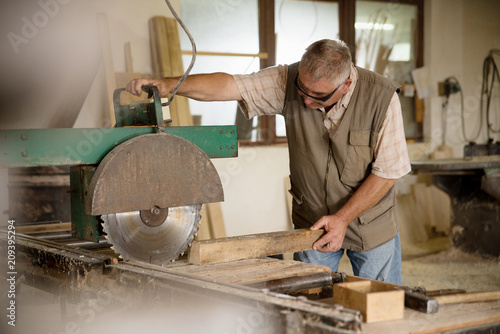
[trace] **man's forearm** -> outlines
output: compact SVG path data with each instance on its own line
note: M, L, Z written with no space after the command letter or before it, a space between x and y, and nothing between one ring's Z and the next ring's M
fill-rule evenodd
M214 73L210 74L197 74L188 76L178 89L177 94L201 101L222 101L241 100L241 96L239 90L233 77L226 73ZM177 78L164 78L168 83L171 92L181 77Z
M337 215L345 222L349 223L371 208L380 201L383 197L395 183L398 179L385 179L370 173L370 174L344 206L335 213Z
M210 74L202 74L190 75L183 81L176 94L183 96L202 101L224 101L241 100L242 98L233 76L226 73L214 73ZM142 93L142 87L146 85L153 85L157 86L160 92L161 96L165 96L173 91L178 82L181 77L169 77L161 79L136 79L131 81L127 86L127 91L138 96Z

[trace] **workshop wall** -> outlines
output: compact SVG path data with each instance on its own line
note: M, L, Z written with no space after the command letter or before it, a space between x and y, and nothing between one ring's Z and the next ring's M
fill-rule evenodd
M443 81L448 77L455 76L459 81L463 91L465 127L467 136L472 137L479 129L479 114L483 61L491 49L500 49L500 3L496 0L480 0L476 1L456 0L442 0L436 1L426 0L424 6L425 10L424 19L424 62L428 80L426 84L429 89L429 95L425 100L426 113L424 119L424 135L427 142L432 144L432 150L442 143L442 105L444 98L437 95L438 82ZM459 94L453 94L450 98L447 114L446 145L453 148L454 157L463 157L463 147L466 143L462 133L462 120ZM483 129L476 143L486 143L485 121L483 117ZM500 108L500 94L496 95L493 107L497 115ZM498 127L498 115L495 119ZM495 139L500 140L498 134ZM500 91L497 86L496 92Z

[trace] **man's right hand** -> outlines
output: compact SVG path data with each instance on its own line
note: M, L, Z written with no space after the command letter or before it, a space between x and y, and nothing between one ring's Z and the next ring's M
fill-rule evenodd
M156 86L159 90L161 96L165 96L170 92L173 87L169 87L167 80L163 79L134 79L127 84L126 89L128 92L134 95L139 96L141 95L143 91L142 87L144 86L151 85Z

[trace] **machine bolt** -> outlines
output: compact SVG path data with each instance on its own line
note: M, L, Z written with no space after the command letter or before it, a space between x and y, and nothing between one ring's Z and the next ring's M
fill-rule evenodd
M27 140L28 138L28 134L26 133L22 133L20 137L21 137L22 140Z
M29 154L27 150L23 150L22 152L21 150L21 156L23 157L27 157Z

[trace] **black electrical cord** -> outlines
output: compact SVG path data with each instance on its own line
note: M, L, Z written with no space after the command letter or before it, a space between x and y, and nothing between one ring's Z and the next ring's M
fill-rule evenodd
M459 81L456 77L452 76L446 78L444 82L446 87L450 90L446 92L446 99L443 105L443 112L442 116L443 118L442 122L443 126L443 145L444 143L445 133L446 127L446 123L445 110L447 106L449 101L449 97L452 93L459 92L460 94L460 107L461 113L462 133L463 137L466 142L472 142L478 138L481 132L483 119L482 114L482 109L480 109L479 114L479 127L476 135L471 138L467 137L465 126L465 119L464 104L463 91ZM453 85L456 85L455 91L453 88Z
M190 64L174 88L172 92L168 102L162 104L162 106L167 106L171 104L177 91L182 83L186 78L189 74L191 70L194 65L196 57L196 45L194 40L192 36L189 31L173 8L169 0L165 0L167 5L172 13L174 17L183 29L188 37L191 43L192 47L192 58Z
M482 111L484 107L484 99L486 103L485 109L487 126L487 135L489 141L494 141L490 133L500 133L500 129L494 129L493 125L490 121L490 112L491 114L490 105L491 99L493 95L493 90L495 81L495 77L500 83L500 77L498 68L495 61L494 56L500 56L500 49L491 49L488 55L485 59L483 63L483 76L481 94L480 107Z

